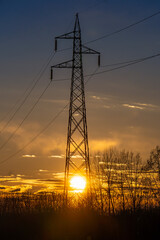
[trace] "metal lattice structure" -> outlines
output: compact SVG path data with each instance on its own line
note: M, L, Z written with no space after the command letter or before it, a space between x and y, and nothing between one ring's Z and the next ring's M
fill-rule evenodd
M80 24L78 14L76 14L76 18L73 32L68 33L55 38L55 50L57 50L57 39L73 39L73 59L53 66L51 68L51 80L53 73L53 68L71 68L72 70L70 96L69 117L68 124L67 145L66 152L65 175L65 181L64 188L66 199L68 193L70 176L77 175L81 175L86 177L89 187L90 177L90 164L89 155L88 136L87 125L86 108L85 101L84 80L83 71L82 54L98 54L98 62L100 66L100 53L82 45Z

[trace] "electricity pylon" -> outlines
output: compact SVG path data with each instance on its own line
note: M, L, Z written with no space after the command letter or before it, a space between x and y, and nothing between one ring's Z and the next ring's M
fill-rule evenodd
M100 53L82 45L80 24L78 14L76 14L74 29L73 31L62 35L55 38L55 51L57 51L57 39L73 39L73 55L72 60L66 61L56 65L51 66L51 81L53 77L53 68L71 68L72 70L71 84L70 95L70 99L69 116L68 125L67 144L66 151L65 174L65 181L64 186L65 200L67 197L69 186L70 177L74 175L81 175L86 177L88 189L90 184L90 162L89 157L88 134L87 127L86 108L85 101L84 80L83 71L82 54L98 54L98 65L100 65Z

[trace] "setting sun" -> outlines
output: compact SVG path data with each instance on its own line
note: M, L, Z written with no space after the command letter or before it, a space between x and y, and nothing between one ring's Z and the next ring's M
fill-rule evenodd
M71 178L70 183L70 187L74 188L76 190L84 190L86 186L86 179L83 177L79 176L75 176Z

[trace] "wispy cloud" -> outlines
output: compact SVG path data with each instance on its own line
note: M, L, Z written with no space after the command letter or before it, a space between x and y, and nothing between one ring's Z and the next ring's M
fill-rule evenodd
M148 103L150 104L146 103L139 103L135 102L133 103L126 103L121 105L124 107L126 107L134 109L145 110L151 110L149 111L153 110L157 110L160 109L160 107L156 105L152 104Z
M143 107L129 104L122 104L122 106L134 109L138 109L142 110L146 108Z
M63 185L64 176L64 172L58 172L52 173L51 171L51 175L46 175L46 171L48 173L49 171L47 170L39 169L39 173L40 171L42 175L42 178L31 178L23 175L17 174L19 175L4 176L0 176L0 180L1 184L0 188L0 192L18 192L20 193L30 191L34 193L43 192L52 192L56 189L62 189ZM44 180L44 176L48 178L47 179L45 178Z
M62 155L55 155L47 156L50 158L58 158L62 159L65 158L65 155L61 154ZM74 159L81 158L83 157L81 155L73 155L75 156L70 157Z
M92 96L90 97L96 100L101 100L101 98L97 96Z
M155 111L160 110L160 106L151 103L141 102L143 103L136 101L129 101L129 103L126 99L124 104L124 99L120 99L115 96L109 95L104 95L100 96L94 95L93 94L89 97L94 100L94 107L96 103L97 104L102 107L106 109L114 109L122 107L122 108L126 108L138 110L153 111Z
M18 174L15 176L20 177L24 177L25 175Z
M108 149L106 148L114 147L118 145L118 141L116 140L109 139L107 140L91 140L90 143L91 147L92 145L92 149L90 150L95 151L102 151Z
M51 158L64 158L66 156L64 155L52 155L47 157Z
M112 107L108 105L104 105L103 107L107 109L110 109Z
M53 176L58 179L64 179L64 172L55 172L57 173L52 173Z
M94 108L96 106L107 109L114 108L120 103L117 103L117 99L115 97L108 95L110 96L106 95L108 96L103 96L91 95L90 97L93 101L92 103L94 104Z
M145 103L134 103L140 106L142 106L148 108L156 109L160 107L157 105Z
M101 101L106 100L110 100L111 98L111 96L107 97L109 96L105 97L102 97L94 95L92 95L91 98L95 100Z
M22 155L23 158L35 158L37 156L33 154L32 155L28 154L27 154L26 155Z
M76 117L80 115L77 113L72 115L74 115Z
M82 156L81 155L75 155L70 158L76 159L78 158L82 158Z
M62 104L66 104L68 101L64 99L42 99L41 101L45 103L51 103Z

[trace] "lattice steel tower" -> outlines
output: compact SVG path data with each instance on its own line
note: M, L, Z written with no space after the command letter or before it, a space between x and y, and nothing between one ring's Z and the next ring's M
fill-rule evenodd
M55 52L57 49L57 39L73 39L73 55L72 60L67 61L53 66L51 66L51 81L53 77L53 68L71 68L72 70L70 98L69 115L68 126L67 145L66 152L65 175L65 182L64 186L65 196L67 197L69 186L70 177L74 175L81 175L86 177L89 187L90 177L90 164L89 155L88 136L87 125L86 110L85 99L84 82L83 69L82 58L82 54L98 54L98 65L100 65L100 53L82 45L81 35L81 31L78 14L76 14L76 18L74 27L73 31L55 38Z

